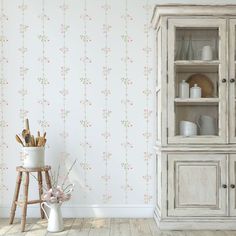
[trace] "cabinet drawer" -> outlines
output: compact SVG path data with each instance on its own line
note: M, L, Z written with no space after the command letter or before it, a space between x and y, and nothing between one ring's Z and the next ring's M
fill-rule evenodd
M199 154L186 153L182 154L168 154L168 214L170 216L226 216L226 210L227 188L223 188L222 185L227 184L226 171L226 163L227 159L225 154L207 154L201 153Z

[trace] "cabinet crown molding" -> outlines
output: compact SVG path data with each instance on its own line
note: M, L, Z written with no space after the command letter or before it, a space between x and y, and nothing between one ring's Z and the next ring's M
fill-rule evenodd
M176 16L192 16L190 17L199 16L217 17L222 16L234 16L235 18L236 12L236 6L235 4L219 5L197 5L191 4L193 5L185 4L159 4L154 7L151 23L153 28L156 29L159 21L161 17L165 16L169 17Z

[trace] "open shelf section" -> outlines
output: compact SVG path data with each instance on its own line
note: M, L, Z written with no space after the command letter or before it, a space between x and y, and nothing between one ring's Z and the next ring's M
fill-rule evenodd
M175 98L175 102L177 106L192 105L204 105L208 106L211 105L215 105L219 103L219 98L200 98L196 99L190 98L185 99L179 98Z
M179 61L175 61L176 72L213 72L213 73L218 72L219 62L218 60L211 61L207 61L195 60L191 61L181 60L177 60Z

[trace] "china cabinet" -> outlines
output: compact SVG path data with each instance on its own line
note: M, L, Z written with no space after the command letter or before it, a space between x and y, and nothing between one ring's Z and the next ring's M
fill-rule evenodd
M161 229L236 229L236 97L236 5L175 5L157 5L154 10L152 21L155 32L157 66L156 83L156 146L157 195L155 213L155 219ZM194 87L197 91L193 92Z

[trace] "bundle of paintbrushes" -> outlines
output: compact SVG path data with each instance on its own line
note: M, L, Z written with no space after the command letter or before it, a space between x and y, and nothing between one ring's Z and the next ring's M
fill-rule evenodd
M41 136L39 130L36 137L35 138L33 134L32 136L30 130L29 125L29 121L27 118L25 121L25 127L22 132L21 135L16 135L16 139L18 143L19 143L24 147L44 147L47 141L45 137L46 137L46 132L44 132L43 136Z

